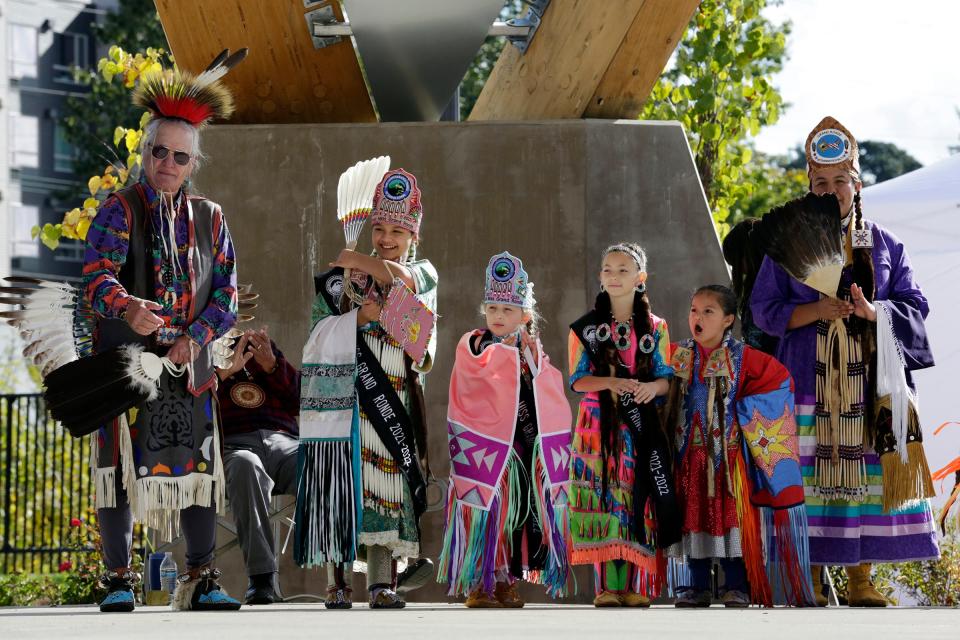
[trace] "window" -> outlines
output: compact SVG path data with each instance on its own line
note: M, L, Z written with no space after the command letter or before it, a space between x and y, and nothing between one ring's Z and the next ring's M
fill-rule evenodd
M39 224L39 207L19 204L11 204L10 208L13 219L12 257L18 257L39 258L38 240L31 238L31 231L33 227Z
M63 127L54 122L55 133L54 138L54 170L58 172L69 173L73 173L74 169L73 165L73 161L76 156L76 148L65 139Z
M9 72L11 78L32 77L37 78L38 46L38 32L36 28L28 25L10 24L8 31L8 50Z
M89 54L89 40L87 35L66 32L55 34L54 40L57 57L53 66L54 72L54 80L57 82L74 83L73 68L87 69L90 65Z
M39 168L39 121L37 117L11 112L9 116L9 126L10 163L13 168Z

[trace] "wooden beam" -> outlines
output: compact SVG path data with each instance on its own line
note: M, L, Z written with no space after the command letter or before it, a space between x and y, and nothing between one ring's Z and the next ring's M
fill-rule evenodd
M513 120L578 118L582 116L641 8L645 0L552 0L526 53L522 55L516 47L506 46L485 85L470 116L469 120Z
M616 119L621 118L636 118L696 11L701 0L646 0L638 13L624 39L623 43L597 87L584 113L584 117Z
M497 62L470 116L470 120L545 119L590 117L597 118L635 118L681 37L699 4L699 0L552 0L526 53L522 54L515 47L507 46Z
M237 110L230 122L238 124L333 122L376 122L376 117L356 54L349 39L321 49L315 49L308 30L303 0L156 0L156 5L169 43L178 65L193 72L201 71L223 48L236 50L246 46L250 50L247 59L227 75L225 82L234 92ZM336 19L343 20L340 4L334 0L332 4ZM309 10L321 7L319 2Z

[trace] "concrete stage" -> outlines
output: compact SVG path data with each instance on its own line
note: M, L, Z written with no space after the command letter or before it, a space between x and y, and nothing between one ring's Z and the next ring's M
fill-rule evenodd
M286 604L244 608L234 613L173 612L161 607L141 607L131 614L101 614L94 606L18 609L0 609L0 637L11 640L66 638L70 640L101 640L121 637L139 640L166 640L176 637L221 638L225 640L305 638L367 639L480 640L519 638L669 638L674 639L699 638L749 640L815 640L842 637L846 640L893 638L897 640L957 638L960 612L950 609L895 608L876 610L838 608L824 609L727 610L716 606L708 610L683 611L668 607L654 607L648 610L624 609L598 609L580 605L529 605L521 610L468 610L460 605L416 603L401 611L370 611L365 605L349 611L328 611L318 604Z

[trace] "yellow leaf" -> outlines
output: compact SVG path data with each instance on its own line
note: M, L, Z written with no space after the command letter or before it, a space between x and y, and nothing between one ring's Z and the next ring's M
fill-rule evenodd
M34 225L31 229L31 238L34 239L38 236L41 231L41 229L39 225Z
M117 126L114 131L113 142L115 146L118 146L121 139L125 135L127 130L123 127Z
M125 140L126 147L129 152L133 152L137 147L139 143L140 136L140 132L135 130L129 129L131 130L127 130Z
M113 165L109 165L105 168L104 173L104 175L110 175L114 173L116 169Z
M61 237L64 237L68 239L78 239L76 232L76 228L71 225L63 225L61 229Z
M64 225L72 226L76 225L80 218L81 212L79 208L75 208L65 214L63 221Z
M81 218L77 225L77 236L82 240L86 240L87 233L91 224L91 218Z
M55 250L59 244L59 239L62 233L62 229L60 225L53 225L46 222L40 234L41 242L51 250Z
M128 170L132 170L136 166L140 164L141 159L140 154L136 153L132 153L128 155L127 162L127 166Z
M108 52L108 56L112 59L118 62L123 54L123 50L117 45L114 45L109 48Z
M125 184L129 175L129 170L125 168L121 168L118 172L119 180L120 185Z
M142 131L144 129L150 120L152 114L148 111L145 111L142 115L139 123L139 127Z
M111 175L105 175L102 180L102 184L101 186L102 190L108 191L114 188L117 184L117 180L115 176Z
M84 209L89 209L91 208L96 209L99 205L99 201L95 198L91 197L84 200L82 207Z
M91 196L95 196L100 186L101 182L101 178L98 176L92 176L88 182L88 186Z

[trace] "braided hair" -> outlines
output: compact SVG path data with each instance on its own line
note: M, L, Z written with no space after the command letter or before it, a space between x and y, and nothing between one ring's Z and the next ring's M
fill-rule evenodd
M853 280L862 290L866 300L872 302L875 294L875 275L871 248L854 248L852 252L853 256L852 274ZM850 331L865 338L872 333L869 329L869 323L863 318L851 316L848 321L848 326ZM864 223L862 217L862 208L860 192L856 192L853 199L854 205L854 229L861 232L864 228Z
M606 389L599 392L601 423L602 497L605 504L609 485L608 472L608 460L613 454L617 476L619 474L619 456L615 455L619 438L620 421L617 415L616 402L612 392ZM631 322L638 336L652 335L653 331L650 302L646 290L645 284L641 284L634 292ZM645 272L647 263L645 250L636 243L620 243L609 247L603 252L603 258L612 253L622 253L633 259L641 272ZM642 382L652 381L653 360L652 353L645 354L638 347L634 357L635 377ZM600 344L600 357L604 365L608 367L608 371L598 371L596 375L614 375L616 366L620 361L619 351L611 340ZM612 318L612 306L609 294L602 290L596 297L594 309L598 317L603 319Z

